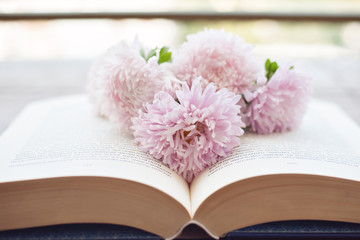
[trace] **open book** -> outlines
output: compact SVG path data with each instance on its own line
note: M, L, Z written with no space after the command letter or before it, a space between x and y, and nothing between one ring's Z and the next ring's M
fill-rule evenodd
M196 178L190 186L174 172L139 149L129 136L124 136L114 124L93 114L85 96L81 95L36 102L29 105L3 134L0 139L0 230L68 223L109 223L133 226L159 235L165 238L175 238L187 224L195 223L203 227L214 239L232 230L250 225L272 221L298 219L333 220L360 223L360 128L335 106L322 102L312 101L300 129L280 134L258 135L247 133L241 137L242 143L231 155L205 171Z

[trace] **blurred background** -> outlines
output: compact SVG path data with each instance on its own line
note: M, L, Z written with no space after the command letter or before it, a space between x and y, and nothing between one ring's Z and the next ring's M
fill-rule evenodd
M51 1L41 0L0 0L0 134L27 102L48 97L85 92L87 73L92 61L111 46L123 40L132 41L136 35L148 47L164 46L177 47L185 40L186 35L208 28L221 29L241 36L245 41L254 45L254 53L263 58L269 57L274 60L290 60L302 66L314 79L314 97L338 103L354 119L360 124L360 36L360 0L195 0L133 0L129 1L109 0L55 0Z
M301 21L279 21L265 18L269 13L276 17L276 14L289 15L304 14L338 16L360 15L360 1L356 0L210 0L157 0L153 1L141 0L124 1L112 0L57 0L53 1L39 0L0 0L0 13L7 14L18 14L19 18L15 21L0 21L0 60L38 60L61 59L90 59L96 57L108 48L122 40L132 40L136 34L141 41L150 46L168 45L174 48L184 41L187 34L196 32L205 28L221 28L239 35L246 41L260 48L259 53L268 54L274 54L287 57L320 57L325 58L346 55L358 54L360 50L360 21L339 21L335 18L331 21L313 21L305 19ZM199 14L198 18L181 20L177 19L88 19L23 20L20 15L33 14L47 14L71 13L75 16L86 13L135 13L133 12L152 13L195 13ZM201 13L236 13L253 13L265 15L263 19L250 20L246 19L227 19L215 18L201 19ZM275 48L268 53L263 53L263 46L271 45Z

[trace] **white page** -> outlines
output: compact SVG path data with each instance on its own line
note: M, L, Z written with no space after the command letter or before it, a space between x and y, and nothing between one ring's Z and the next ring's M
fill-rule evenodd
M250 134L248 133L241 137L242 142L240 147L234 150L233 154L206 170L195 179L191 186L191 199L193 212L198 208L203 201L213 193L225 186L242 179L263 175L293 173L322 175L355 180L360 182L360 128L339 109L334 105L317 101L313 101L310 106L303 122L299 129L284 133L265 135Z
M121 134L115 124L94 115L85 95L81 95L44 101L31 104L16 120L0 138L0 182L19 181L23 180L69 176L101 176L127 179L145 184L161 190L177 200L186 208L190 210L190 201L188 184L182 178L165 166L140 150L129 136L125 136Z

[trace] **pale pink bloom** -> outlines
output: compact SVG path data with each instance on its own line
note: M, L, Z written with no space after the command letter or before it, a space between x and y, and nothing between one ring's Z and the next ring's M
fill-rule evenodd
M203 80L202 86L206 86L210 82L214 83L217 88L225 88L237 94L242 94L245 90L249 89L250 85L256 80L261 68L261 64L257 60L252 54L252 46L245 43L241 38L230 33L227 33L222 30L206 30L187 36L187 41L181 45L179 49L174 53L173 62L175 76L180 80L185 81L191 86L193 80L199 76L203 76Z
M158 57L152 57L147 61L139 54L142 47L136 38L131 45L124 41L119 44L111 48L93 64L89 74L89 82L88 89L91 103L93 103L95 112L100 115L118 123L123 130L128 131L131 124L131 118L137 115L139 109L143 109L144 103L153 101L154 94L161 90L172 91L174 76L168 67L169 63L157 64Z
M244 95L246 100L250 103L247 109L247 116L246 123L252 131L262 134L266 134L276 132L282 132L296 128L300 123L306 110L306 108L310 94L310 80L308 77L297 72L287 65L285 66L280 66L279 68L271 78L267 84L260 87L254 92L250 93L248 90Z
M239 136L243 134L242 127L246 127L239 116L241 106L237 105L241 97L225 89L217 90L213 84L209 84L203 92L198 78L189 90L188 84L184 84L182 90L176 91L176 101L172 96L165 92L160 92L156 95L152 104L147 103L145 110L140 112L139 117L133 118L133 132L135 141L139 143L142 150L149 153L167 165L173 170L180 174L189 182L204 169L212 165L231 152L234 147L240 144Z

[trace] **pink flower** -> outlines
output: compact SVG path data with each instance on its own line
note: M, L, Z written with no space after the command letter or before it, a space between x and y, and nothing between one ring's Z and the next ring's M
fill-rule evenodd
M246 114L248 118L246 120L252 131L262 134L266 134L276 132L281 132L293 129L299 125L304 115L310 94L310 82L308 77L299 73L292 69L288 66L280 66L271 78L267 84L260 87L253 93L247 91L244 95L246 100L250 102Z
M205 168L210 166L217 162L220 158L228 155L234 147L240 144L239 136L243 134L242 127L245 126L239 115L241 106L237 105L241 97L225 89L217 91L215 85L209 84L203 92L200 83L200 79L196 79L190 90L187 84L184 84L182 90L176 91L177 100L165 92L160 92L155 95L153 104L146 103L145 111L141 111L138 117L133 118L133 132L135 141L139 143L142 150L149 153L183 176L189 182Z
M191 86L193 80L199 76L203 76L203 80L202 86L206 86L210 82L214 83L219 88L225 88L237 94L242 94L257 78L261 66L251 53L252 49L251 45L244 43L240 37L221 31L205 29L203 32L199 32L195 34L187 36L187 42L183 43L177 52L174 53L173 63L175 76L179 79L186 82Z
M144 103L152 101L155 94L159 91L164 90L171 91L174 77L168 67L169 63L158 64L158 56L152 57L147 61L141 56L140 52L143 48L136 38L133 43L130 45L123 41L119 44L111 48L100 58L95 62L89 73L89 83L88 87L91 103L92 101L96 113L113 121L118 123L123 130L128 131L131 124L131 118L137 115L139 109L143 109Z

